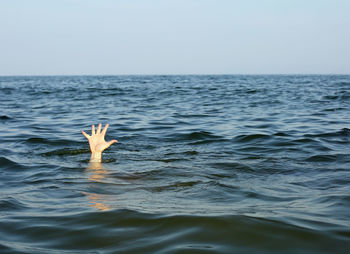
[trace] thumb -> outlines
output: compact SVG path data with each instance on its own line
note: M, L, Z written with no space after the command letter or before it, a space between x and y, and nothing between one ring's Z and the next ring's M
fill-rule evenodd
M107 143L107 148L113 144L119 141L115 140L112 140L108 142Z

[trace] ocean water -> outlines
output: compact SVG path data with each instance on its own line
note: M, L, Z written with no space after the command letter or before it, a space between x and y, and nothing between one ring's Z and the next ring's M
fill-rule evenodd
M254 76L234 75L194 76L63 76L41 77L0 77L0 253L349 253L350 245L350 75L272 75ZM110 123L106 138L120 141L103 152L103 167L94 170L89 167L89 147L80 130L90 131L90 125Z

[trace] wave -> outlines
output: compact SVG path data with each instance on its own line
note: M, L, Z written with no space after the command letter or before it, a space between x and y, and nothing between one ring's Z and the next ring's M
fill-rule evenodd
M340 82L336 82L335 85L338 86L342 86L342 85L346 86L350 86L350 82L342 81Z
M342 107L332 107L324 109L321 111L326 112L333 112L346 110L346 108Z
M267 140L271 138L271 136L270 135L262 134L249 134L247 135L240 135L235 137L234 140L236 142L245 143L254 141L258 141Z
M22 210L28 207L25 206L25 205L16 199L11 197L8 198L0 200L0 211L4 212L13 211L17 211Z
M350 154L323 154L321 155L314 155L306 159L306 161L311 162L341 162L345 163L350 162Z
M198 153L198 151L194 150L190 150L182 152L178 153L174 153L174 152L163 154L166 156L181 155L197 155Z
M187 114L179 113L175 113L174 112L173 117L178 118L204 118L211 117L211 115L209 114L193 114L195 113Z
M95 212L69 215L53 216L16 216L11 220L4 220L0 221L1 234L7 236L0 241L5 248L20 252L35 252L39 251L49 253L53 250L61 249L62 253L69 252L79 253L94 252L133 253L232 253L238 252L251 253L293 253L301 250L305 253L329 253L329 249L334 253L346 253L350 246L349 231L335 230L323 232L290 224L282 221L255 217L236 215L211 216L175 215L149 214L128 210L114 210L102 213Z
M350 129L346 128L343 128L343 129L336 131L332 132L328 132L316 134L306 134L303 136L308 137L349 137L350 135Z
M185 189L194 187L196 185L203 183L202 181L184 181L180 182L176 182L171 184L158 186L151 187L145 188L147 190L151 192L158 192L169 191L173 191L177 192L182 191Z
M65 145L69 144L70 145L74 145L81 144L81 142L71 141L73 140L59 139L50 139L38 137L29 137L31 138L27 138L24 142L26 143L33 144L44 144L51 145L55 146L55 145L59 146L61 145Z
M235 162L221 162L219 163L213 163L210 165L214 168L226 170L233 170L233 172L254 172L255 170L251 167L247 165L241 163Z
M175 162L180 161L184 161L187 159L181 158L170 158L166 159L158 159L154 160L157 161L167 163Z
M1 158L0 156L0 164L3 169L7 169L14 170L24 169L25 167L23 165L11 160L7 158L2 156Z
M329 95L327 95L323 96L323 99L327 101L337 100L342 101L344 101L350 99L350 93L349 93L345 91L342 91L337 94Z
M0 118L0 120L11 120L12 118L6 115L1 115Z
M167 141L221 141L225 140L222 136L216 135L213 134L213 133L206 131L193 131L195 132L185 133L177 133L169 135L166 138Z
M41 155L46 156L58 156L75 155L89 153L90 153L90 150L88 149L74 149L65 148L61 149L58 149L51 151L43 153L41 153Z

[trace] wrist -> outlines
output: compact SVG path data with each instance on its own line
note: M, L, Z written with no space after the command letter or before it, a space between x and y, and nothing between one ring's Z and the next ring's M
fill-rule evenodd
M102 153L100 152L95 152L91 153L90 163L91 162L101 162L102 160Z

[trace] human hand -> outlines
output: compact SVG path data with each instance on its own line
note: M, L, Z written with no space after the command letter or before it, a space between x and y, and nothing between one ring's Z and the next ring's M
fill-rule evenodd
M88 140L91 152L91 157L90 162L101 162L102 152L114 143L119 142L116 140L112 140L108 142L105 141L105 135L107 130L110 124L106 124L106 125L102 131L101 130L102 126L101 122L98 126L96 133L95 131L95 127L96 126L92 125L91 130L91 135L88 135L86 132L82 131L82 133Z

